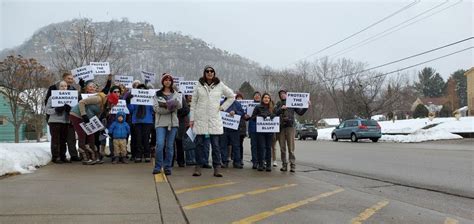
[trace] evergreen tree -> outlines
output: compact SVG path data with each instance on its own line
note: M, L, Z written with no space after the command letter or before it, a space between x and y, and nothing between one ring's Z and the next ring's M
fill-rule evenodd
M454 79L456 81L456 85L455 89L459 99L459 107L462 107L467 105L467 77L464 75L466 71L462 69L461 69L459 70L458 70L452 74L451 74L450 78Z
M418 73L418 77L419 81L415 84L415 86L418 92L425 97L440 97L443 95L445 83L443 79L438 72L436 74L434 69L429 67L425 67L423 70Z
M244 99L253 99L253 94L255 91L255 90L252 86L248 81L244 81L246 82L243 82L239 89L239 90L243 95Z
M413 116L415 118L424 118L428 116L429 110L422 104L418 104L414 111Z
M450 117L452 113L451 106L449 105L443 105L443 106L439 113L439 117Z

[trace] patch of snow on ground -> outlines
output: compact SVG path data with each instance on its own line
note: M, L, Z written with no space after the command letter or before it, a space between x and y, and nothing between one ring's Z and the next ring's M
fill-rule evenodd
M4 143L0 144L0 176L10 173L30 173L35 170L37 166L43 166L51 161L50 142L42 142L40 143Z

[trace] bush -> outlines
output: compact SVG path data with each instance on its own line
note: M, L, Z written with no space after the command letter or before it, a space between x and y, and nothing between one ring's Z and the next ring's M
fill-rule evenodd
M427 108L422 104L418 104L414 111L413 116L415 118L423 118L427 117L429 112Z
M439 113L439 117L450 117L452 113L451 108L447 105L443 105L443 106Z

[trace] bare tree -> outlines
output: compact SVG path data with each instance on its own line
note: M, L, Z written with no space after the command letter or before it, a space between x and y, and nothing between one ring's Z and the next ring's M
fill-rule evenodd
M116 74L125 70L130 66L126 66L124 52L118 44L120 39L114 30L118 28L118 24L112 23L103 30L98 31L90 19L73 20L72 26L66 28L62 27L54 27L53 31L56 44L53 55L51 59L53 67L55 68L56 72L60 73L87 65L91 62L101 62L106 61L110 63L111 69L111 73ZM98 81L105 81L105 75L103 80ZM103 25L100 29L104 29Z
M2 62L0 62L0 93L6 97L11 112L11 116L7 117L8 121L12 123L15 129L15 142L19 143L19 133L21 125L27 122L32 115L32 111L40 107L37 106L42 104L43 100L41 97L44 93L42 94L35 89L40 88L42 84L50 82L51 74L47 72L46 68L40 64L34 59L26 59L21 56L9 56ZM41 124L37 124L37 130L41 127L44 121L44 117L41 117Z

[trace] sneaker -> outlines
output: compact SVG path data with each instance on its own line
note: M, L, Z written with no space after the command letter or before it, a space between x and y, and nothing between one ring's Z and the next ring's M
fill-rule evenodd
M152 158L147 157L146 159L145 157L145 163L150 163L151 159Z
M161 169L159 170L154 169L152 173L155 174L160 174L161 173Z
M170 174L171 176L171 170L165 169L164 171L165 175L169 176Z
M102 160L98 159L94 162L97 164L102 164L105 162Z
M275 160L273 163L273 167L277 167L277 162Z
M202 164L202 168L210 169L213 167L208 164L204 164L203 166Z
M282 169L281 167L280 171L285 172L287 171L287 166L282 166Z
M137 163L141 163L142 161L142 159L140 158L135 158L134 162Z

